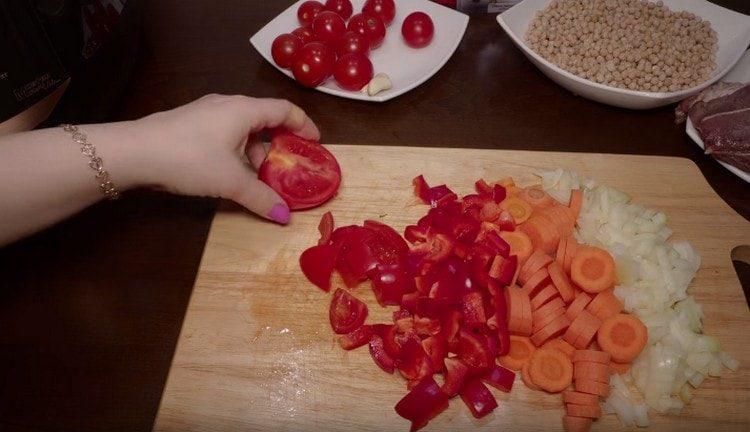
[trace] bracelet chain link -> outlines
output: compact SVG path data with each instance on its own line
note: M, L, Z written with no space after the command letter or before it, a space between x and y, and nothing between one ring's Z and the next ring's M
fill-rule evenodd
M104 169L102 157L97 156L95 146L88 142L86 134L79 130L76 125L68 124L63 124L62 127L65 131L71 133L73 141L81 146L80 150L82 154L89 158L88 166L96 172L95 177L100 183L99 186L102 191L109 199L114 200L120 197L120 193L112 181L108 172Z

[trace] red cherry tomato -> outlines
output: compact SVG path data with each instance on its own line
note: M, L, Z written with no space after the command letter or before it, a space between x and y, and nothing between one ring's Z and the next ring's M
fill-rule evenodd
M330 305L329 314L330 322L333 329L337 334L345 334L355 330L363 324L368 314L368 310L366 305L343 289L340 288L335 291Z
M406 17L402 25L402 34L407 44L408 45L414 48L421 48L429 45L434 35L434 26L430 17L423 12L414 12Z
M267 184L281 196L292 210L304 209L319 205L331 198L339 188L341 177L340 167L334 156L326 149L317 142L305 140L287 132L282 132L273 137L268 155L259 169L259 179Z
M370 52L369 42L367 38L361 34L353 31L347 31L338 41L336 45L336 53L339 57L350 53L354 53L366 55Z
M362 12L378 16L382 19L385 25L389 27L395 16L396 8L394 0L367 0L362 8Z
M313 20L312 29L317 39L326 44L334 44L346 31L346 24L341 16L334 12L328 11L323 11Z
M370 82L373 76L373 66L369 59L364 54L350 54L344 55L337 60L334 70L334 77L338 85L344 89L353 91L357 91L361 89Z
M386 31L383 21L378 17L370 14L360 13L351 17L348 24L348 30L356 32L364 36L368 39L371 50L376 48L382 44Z
M325 8L323 4L317 1L306 1L299 6L297 13L298 19L300 23L303 27L311 25L315 17L321 12L325 10Z
M300 27L291 32L291 33L299 38L303 43L303 46L311 42L316 41L316 38L310 27Z
M332 74L335 63L335 54L332 49L320 42L311 42L304 46L300 51L292 67L292 71L295 78L302 85L308 87L315 87L321 84Z
M327 0L325 3L326 10L334 12L338 14L345 20L349 19L353 12L353 8L351 2L348 0Z
M289 68L293 65L296 58L303 46L303 42L296 36L292 34L282 34L275 39L272 44L272 57L278 66L284 68Z

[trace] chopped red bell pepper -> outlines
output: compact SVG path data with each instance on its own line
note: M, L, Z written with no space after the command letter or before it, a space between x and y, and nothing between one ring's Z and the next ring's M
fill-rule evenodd
M372 326L368 325L363 325L355 330L351 332L340 337L339 341L342 348L346 350L351 350L367 344L370 340L373 334Z
M479 324L484 324L486 321L486 317L483 303L482 294L478 290L467 294L462 297L462 311L464 324L470 327Z
M471 368L473 373L479 373L490 367L493 363L493 358L490 353L485 341L480 336L473 333L462 328L459 330L458 341L458 357Z
M302 253L299 260L301 269L309 281L324 291L329 292L331 285L331 277L337 258L337 248L328 244L310 247Z
M397 368L403 377L408 380L420 380L428 376L431 376L433 372L432 368L431 359L425 351L418 339L410 338L402 345L400 357L396 361Z
M414 312L416 308L417 300L420 294L414 291L413 293L403 294L401 302L401 307L409 311Z
M501 202L506 198L507 194L506 188L499 184L495 184L492 189L492 198L494 202L499 204Z
M510 255L510 245L503 239L494 231L491 231L486 234L486 244L498 254L507 259Z
M488 184L482 179L481 179L475 182L475 189L478 194L483 197L491 197L492 193L492 187Z
M424 350L430 358L433 372L438 373L443 372L445 369L444 359L448 354L448 350L447 341L441 335L429 336L421 342Z
M410 432L414 432L422 428L432 419L448 408L449 404L447 395L441 391L434 379L430 377L423 380L413 387L410 392L401 399L395 406L395 411L402 417L412 422Z
M318 242L319 245L325 245L330 243L332 234L334 227L334 222L333 217L330 211L327 211L322 217L319 223L318 229L321 235L321 236Z
M423 261L432 262L438 262L448 257L452 251L453 245L453 241L448 236L441 234L436 234L435 236L422 243L418 243L411 246L411 252L420 255Z
M439 320L423 317L415 317L413 323L413 328L417 335L421 337L427 337L435 335L441 333L441 326Z
M465 195L462 199L462 205L464 210L471 208L481 208L484 204L487 201L478 194L471 194Z
M451 397L456 396L469 375L469 367L459 359L455 357L451 358L445 358L444 363L445 363L446 371L444 379L444 383L441 389L445 394Z
M385 351L394 361L400 356L401 346L398 341L399 329L396 325L382 324L376 324L372 326L374 334L379 336L382 340Z
M464 384L459 393L461 398L468 407L474 417L481 418L492 412L498 405L496 400L487 387L478 379L472 379Z
M383 339L377 335L373 335L369 343L370 354L377 365L384 371L388 373L393 373L395 369L395 362L391 356L385 350Z
M495 223L501 231L515 231L516 226L515 221L508 211L503 211L498 219Z
M459 337L461 314L460 312L454 310L447 313L441 318L441 333L448 343L449 351L454 353L458 353L459 347Z
M429 186L425 180L423 175L419 175L413 179L414 195L419 198L420 198L422 202L426 204L430 204Z
M332 299L329 310L329 316L331 325L334 331L338 334L345 334L353 331L359 327L362 326L368 314L368 310L366 305L343 289L339 288L335 292Z
M395 322L401 319L407 318L411 318L412 317L412 313L405 309L401 308L393 312L393 321Z
M489 276L497 280L501 284L505 286L509 285L512 281L517 269L518 261L516 254L506 258L498 254L493 261L489 271Z
M425 226L421 227L417 225L410 225L405 228L404 234L404 238L411 243L423 242L427 240L429 233L429 227Z
M379 264L368 273L376 299L381 306L394 305L399 305L404 294L415 291L414 279L407 275L403 266L399 264Z
M482 381L504 392L511 392L515 378L515 372L498 365L492 365L494 366L481 377Z

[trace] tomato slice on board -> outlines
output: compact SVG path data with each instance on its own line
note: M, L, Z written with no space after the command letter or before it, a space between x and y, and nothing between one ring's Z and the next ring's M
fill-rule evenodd
M331 277L337 258L337 247L325 244L311 247L304 251L301 255L299 260L301 269L310 282L327 292L330 290L331 282Z
M498 405L496 400L487 387L478 379L472 379L464 384L459 394L461 398L469 408L473 416L477 418L481 418L491 413Z
M400 305L404 294L414 291L414 279L407 274L402 266L397 264L378 264L375 268L370 271L368 275L372 283L372 288L378 302L381 306L394 305Z
M344 334L349 333L362 326L368 314L367 306L362 302L344 290L339 288L335 292L330 305L329 314L330 322L333 329L337 334Z
M338 163L333 155L324 147L317 142L305 140L287 132L281 132L273 137L268 155L259 169L259 178L279 194L287 203L292 210L298 210L317 206L332 198L340 186L341 178L341 171Z
M319 223L318 229L321 235L321 236L318 242L319 245L328 244L331 240L332 235L334 228L334 222L333 217L330 211L324 214L321 219Z
M448 397L439 387L432 377L423 380L413 387L408 394L403 397L395 406L395 411L402 417L412 422L410 431L414 432L422 428L432 419L448 408Z

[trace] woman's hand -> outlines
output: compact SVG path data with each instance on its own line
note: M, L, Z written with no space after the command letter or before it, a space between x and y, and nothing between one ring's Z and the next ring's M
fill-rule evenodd
M130 124L137 138L132 145L137 154L131 157L131 169L137 173L135 185L157 187L179 194L220 197L232 200L261 216L283 224L289 221L290 214L288 206L272 189L258 179L256 171L266 156L259 134L265 129L282 127L306 139L319 140L319 130L302 109L284 100L272 99L258 99L241 96L208 95L188 104L172 110L153 114Z

